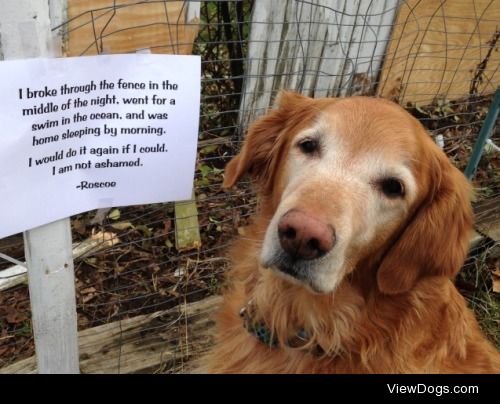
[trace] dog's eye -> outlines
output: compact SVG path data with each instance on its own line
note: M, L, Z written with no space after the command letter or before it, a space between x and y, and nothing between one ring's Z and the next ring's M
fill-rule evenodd
M405 195L405 191L403 183L398 179L393 177L389 177L384 179L380 181L380 188L385 195L390 198L402 197Z
M319 147L319 143L317 140L311 139L306 139L302 141L298 144L298 145L301 151L306 154L311 154L318 151Z

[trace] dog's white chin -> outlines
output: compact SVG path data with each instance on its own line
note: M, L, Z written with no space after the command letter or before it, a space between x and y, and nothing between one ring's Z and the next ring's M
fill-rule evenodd
M310 292L314 294L326 294L333 293L341 283L343 278L343 272L342 268L335 270L331 270L326 273L321 273L321 269L319 268L308 274L302 278L296 277L281 270L273 265L266 265L262 262L261 266L267 270L271 271L273 275L278 277L292 284L306 288Z
M343 278L343 272L340 268L332 273L326 274L320 274L311 281L312 286L311 287L316 293L320 294L324 294L333 293L341 283Z

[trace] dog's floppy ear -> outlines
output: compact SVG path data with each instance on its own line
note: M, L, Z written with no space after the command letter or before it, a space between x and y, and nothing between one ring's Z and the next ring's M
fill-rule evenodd
M461 268L468 251L470 233L472 229L473 215L470 201L471 197L471 187L464 175L450 163L445 154L430 140L426 149L429 161L425 164L430 172L427 188L428 193L401 235L392 246L384 258L378 270L377 279L379 290L387 294L402 293L411 289L420 277L437 275L451 277L455 276Z
M278 163L284 143L281 135L285 128L289 128L299 121L297 115L303 116L303 112L313 100L296 93L281 91L278 95L275 104L275 108L251 125L249 129L240 153L229 162L225 169L223 187L228 188L233 186L243 175L248 174L256 181L263 191L272 187L273 173Z

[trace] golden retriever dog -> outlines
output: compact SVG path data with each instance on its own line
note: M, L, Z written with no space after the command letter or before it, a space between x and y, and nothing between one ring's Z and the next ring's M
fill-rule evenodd
M227 285L217 322L216 345L205 359L202 371L220 373L464 373L500 372L500 355L482 334L472 312L452 282L467 254L473 219L470 201L471 188L467 180L447 159L418 121L395 103L376 98L313 99L292 93L282 92L274 109L251 126L240 153L228 164L225 173L224 187L231 187L246 174L257 184L260 202L257 216L231 249L232 267L227 275Z

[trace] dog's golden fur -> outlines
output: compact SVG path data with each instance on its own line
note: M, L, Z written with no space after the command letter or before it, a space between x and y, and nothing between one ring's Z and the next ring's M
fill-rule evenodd
M260 208L253 222L235 243L230 253L232 266L227 275L227 286L217 325L216 345L204 361L203 371L226 373L478 373L500 371L500 355L482 334L472 312L452 283L465 258L473 219L470 203L470 186L464 177L434 144L421 125L401 108L386 101L358 97L343 100L327 99L314 100L291 93L282 93L278 107L251 126L241 153L226 167L224 186L231 187L246 173L253 178L259 188ZM297 282L292 282L263 267L260 258L265 233L278 206L287 183L287 157L295 135L311 125L319 114L329 114L331 110L340 111L345 125L355 125L366 132L362 137L350 136L345 142L354 153L359 149L400 153L397 143L410 153L417 191L411 207L395 225L376 237L370 245L350 252L356 264L331 293L316 294ZM252 298L257 309L256 320L263 321L278 340L278 347L266 346L244 328L239 311ZM319 211L330 209L327 205L339 197L349 198L349 188L339 187L339 194L332 193L325 202L326 187L318 197L313 189L305 195L306 203ZM287 340L299 328L306 329L310 342L299 348L288 347ZM397 138L386 139L382 136L392 124L403 128ZM320 346L324 352L321 356L312 354L313 346Z

